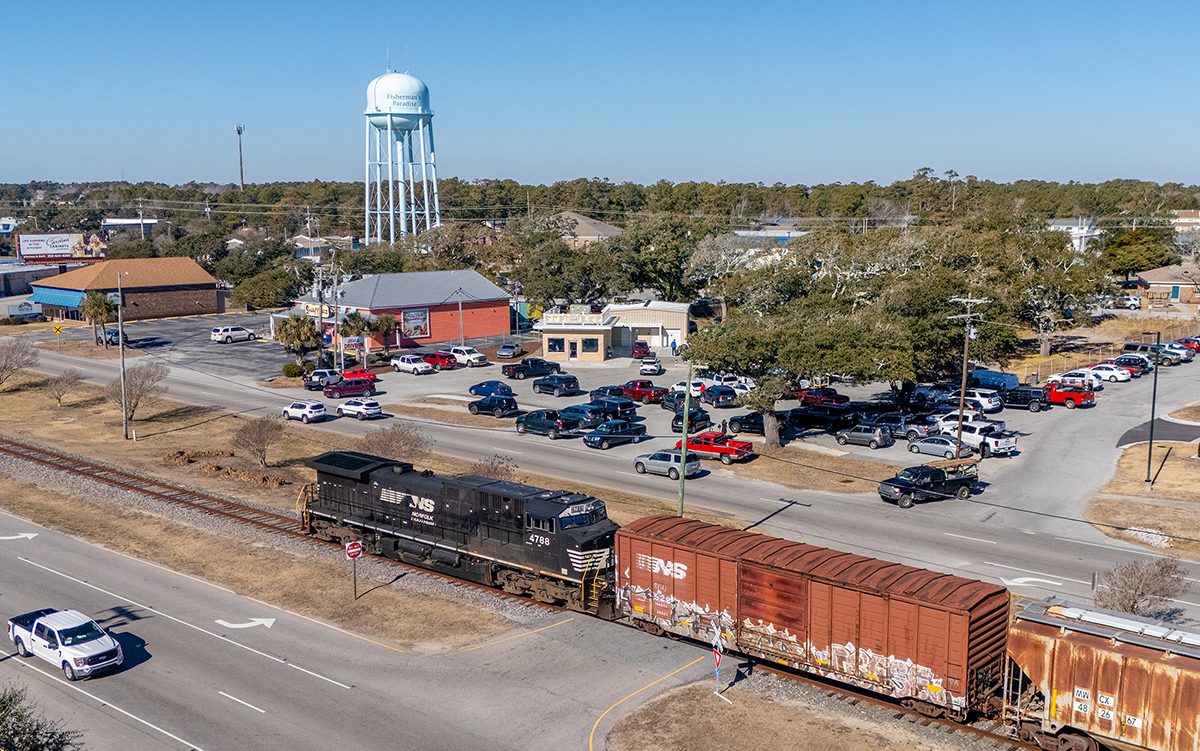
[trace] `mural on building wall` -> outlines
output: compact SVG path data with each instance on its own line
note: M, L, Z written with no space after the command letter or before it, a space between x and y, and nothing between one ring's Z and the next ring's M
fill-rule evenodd
M430 329L429 312L428 308L405 310L401 312L401 321L400 325L403 336L410 339L427 338L431 335Z

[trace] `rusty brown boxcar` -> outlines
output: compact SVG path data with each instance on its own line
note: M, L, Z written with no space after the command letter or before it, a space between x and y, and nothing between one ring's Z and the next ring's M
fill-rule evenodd
M1008 639L1010 661L1005 682L1004 709L1007 721L1017 726L1020 738L1046 748L1090 751L1097 747L1086 735L1115 748L1161 751L1197 751L1200 747L1200 634L1178 630L1164 624L1132 616L1074 606L1054 597L1022 604L1013 617Z
M978 581L683 518L662 516L639 519L616 534L617 573L616 609L650 633L667 632L710 642L719 628L736 651L891 696L925 712L962 718L971 710L982 709L1001 688L1009 598L1004 588Z

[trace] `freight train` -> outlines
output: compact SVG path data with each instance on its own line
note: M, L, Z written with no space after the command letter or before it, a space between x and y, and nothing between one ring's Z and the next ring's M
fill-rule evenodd
M476 476L440 477L405 463L354 452L329 452L307 462L318 474L299 507L304 530L322 539L343 542L359 539L367 551L660 634L725 644L731 651L883 695L920 712L962 722L979 715L1001 719L1015 738L1057 751L1097 751L1102 747L1144 751L1200 751L1200 635L1148 620L1076 606L1055 598L1022 602L998 585L678 517L654 516L620 527L606 516L604 502L589 496Z

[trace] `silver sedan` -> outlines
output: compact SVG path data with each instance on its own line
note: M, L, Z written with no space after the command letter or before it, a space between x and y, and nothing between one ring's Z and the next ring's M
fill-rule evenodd
M649 473L668 476L671 480L677 480L679 476L680 457L681 449L668 449L638 456L635 460L634 467L636 472L643 474ZM701 471L701 465L698 455L689 452L687 456L686 471L686 476L691 477Z
M918 453L939 456L948 459L965 458L973 455L973 449L965 444L961 446L961 451L956 455L956 442L954 438L940 435L935 435L909 442L908 450L913 453Z

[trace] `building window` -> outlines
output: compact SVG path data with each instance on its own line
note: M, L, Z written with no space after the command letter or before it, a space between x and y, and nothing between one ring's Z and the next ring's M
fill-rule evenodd
M582 338L582 351L585 353L599 353L599 338Z
M553 337L547 339L547 351L553 353L561 353L565 351L565 339L561 337Z

